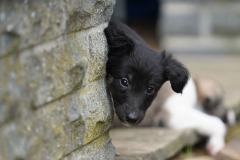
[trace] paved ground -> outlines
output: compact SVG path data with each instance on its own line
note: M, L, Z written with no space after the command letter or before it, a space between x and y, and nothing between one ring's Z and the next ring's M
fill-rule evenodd
M140 159L149 160L154 160L152 159L160 160L164 160L174 155L179 151L185 146L191 144L195 144L198 138L194 132L190 130L182 132L178 131L170 130L165 128L161 128L135 128L115 129L111 130L110 135L113 139L112 142L116 149L117 154L115 158L117 160L142 160Z

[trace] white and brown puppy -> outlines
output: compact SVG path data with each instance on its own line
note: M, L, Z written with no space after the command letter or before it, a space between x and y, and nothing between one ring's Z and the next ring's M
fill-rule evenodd
M181 94L178 94L172 91L170 82L167 82L162 86L152 104L149 108L143 121L138 125L143 126L158 126L163 125L170 128L179 130L188 129L194 129L198 133L209 138L206 148L210 155L216 155L224 146L224 140L226 133L227 129L225 125L222 120L231 125L235 123L235 116L233 112L226 109L223 105L223 90L220 85L211 79L207 78L196 78L194 81L191 77ZM115 117L114 125L118 126L120 125L119 121Z

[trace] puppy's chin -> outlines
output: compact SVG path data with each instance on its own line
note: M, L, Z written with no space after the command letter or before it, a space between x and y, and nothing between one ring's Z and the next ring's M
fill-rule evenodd
M122 124L126 127L131 127L133 125L130 123L126 122L122 122Z
M130 127L134 124L132 124L128 122L124 119L123 118L119 118L119 115L118 117L122 125L124 125L126 127Z
M120 120L123 125L127 127L130 127L138 125L141 121L141 120L133 124L133 123L128 122L125 120L121 121L123 120Z

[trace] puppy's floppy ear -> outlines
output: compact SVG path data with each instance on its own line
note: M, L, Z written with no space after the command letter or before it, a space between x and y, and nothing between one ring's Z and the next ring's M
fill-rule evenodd
M182 91L185 86L187 82L189 77L189 73L187 69L179 62L172 57L172 55L167 54L164 50L162 53L162 58L164 66L164 74L165 80L169 80L171 84L172 89L177 93L182 93Z
M134 46L134 42L122 31L124 30L123 27L127 27L125 25L118 20L112 18L108 26L104 31L107 39L109 50L109 56L122 56L125 54L130 54L132 51Z

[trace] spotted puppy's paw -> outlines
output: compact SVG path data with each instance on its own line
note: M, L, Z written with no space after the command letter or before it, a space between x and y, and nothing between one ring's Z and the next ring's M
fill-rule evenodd
M214 123L212 124L214 124L211 129L211 131L206 148L207 148L208 153L213 156L215 156L225 145L225 137L227 132L227 128L223 122L218 118L216 117L214 117L213 121Z
M207 149L207 153L208 151L209 155L214 156L223 148L225 144L224 140L224 136L214 136L210 138L209 139L208 143L206 147Z

